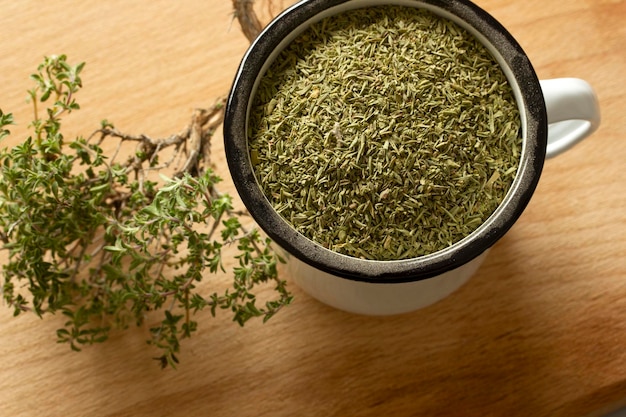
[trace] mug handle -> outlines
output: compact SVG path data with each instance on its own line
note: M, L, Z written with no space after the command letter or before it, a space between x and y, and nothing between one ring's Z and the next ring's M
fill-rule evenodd
M592 87L585 80L574 78L560 78L556 79L541 80L540 82L544 97L548 118L548 141L546 158L554 157L567 150L594 132L600 126L600 112L597 97Z

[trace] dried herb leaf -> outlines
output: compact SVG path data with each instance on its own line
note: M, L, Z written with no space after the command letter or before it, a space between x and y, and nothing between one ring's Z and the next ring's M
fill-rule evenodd
M262 78L251 111L249 145L257 179L273 207L302 234L327 248L350 256L381 260L418 257L446 248L469 234L485 221L503 199L516 173L521 145L519 112L509 84L500 67L483 45L461 27L426 10L399 6L382 6L359 9L329 17L313 25L290 44L277 58Z

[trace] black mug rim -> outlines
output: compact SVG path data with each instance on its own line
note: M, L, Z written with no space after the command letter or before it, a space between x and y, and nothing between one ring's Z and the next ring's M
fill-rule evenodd
M269 24L253 42L244 56L237 72L226 104L224 120L224 138L226 159L237 192L253 218L268 236L290 255L322 271L351 280L376 283L390 283L409 282L433 277L455 269L479 256L493 245L512 227L528 204L537 186L545 158L547 143L547 119L545 103L538 78L526 54L514 38L495 18L469 0L402 0L401 4L422 7L428 6L457 17L477 31L497 50L519 90L517 100L525 121L525 132L523 152L516 177L505 199L494 213L475 231L450 247L422 257L390 261L377 261L360 259L337 253L323 247L298 232L273 209L257 182L249 157L247 145L247 123L249 103L254 92L256 82L267 60L282 41L296 29L320 13L353 0L303 0L284 11ZM393 0L368 1L371 6L399 3Z

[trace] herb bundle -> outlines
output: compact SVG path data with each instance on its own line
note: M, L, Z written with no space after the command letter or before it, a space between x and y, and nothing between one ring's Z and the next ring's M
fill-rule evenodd
M156 358L163 367L177 365L181 339L190 337L197 329L196 315L204 310L214 315L221 310L230 310L235 321L241 325L253 317L261 317L265 322L293 298L277 275L277 264L280 260L264 237L255 229L248 230L239 219L246 214L233 209L231 197L220 193L215 186L221 181L210 167L210 139L223 117L223 100L208 109L195 111L190 126L180 133L163 139L123 134L106 121L91 136L66 139L62 132L61 118L80 108L75 98L82 85L81 74L84 64L70 65L64 55L46 57L32 78L36 86L28 92L34 108L33 134L16 147L0 150L0 240L8 258L3 268L2 297L17 315L29 311L40 316L60 312L67 318L65 325L57 331L58 341L67 343L75 350L107 339L112 329L150 323L148 342L161 352ZM226 273L223 256L234 256L236 264L232 269L232 287L222 292L208 292L200 284L209 273ZM13 116L0 111L0 139L8 135ZM114 155L104 155L101 144L112 139L120 142ZM257 303L257 295L264 288L270 289L263 304ZM171 178L155 175L162 172L171 172Z
M331 250L355 257L378 260L391 260L418 257L446 248L469 234L484 222L504 198L516 173L521 150L520 117L511 88L499 65L480 42L459 26L426 10L397 6L379 6L354 10L326 18L312 26L288 45L262 77L251 110L249 133L250 156L259 183L276 211L305 236Z

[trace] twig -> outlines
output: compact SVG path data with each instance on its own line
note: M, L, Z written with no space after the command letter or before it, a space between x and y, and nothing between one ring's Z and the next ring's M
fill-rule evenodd
M257 37L261 30L262 26L254 10L254 0L233 0L233 6L235 10L235 16L239 21L242 31L249 41L252 42Z

